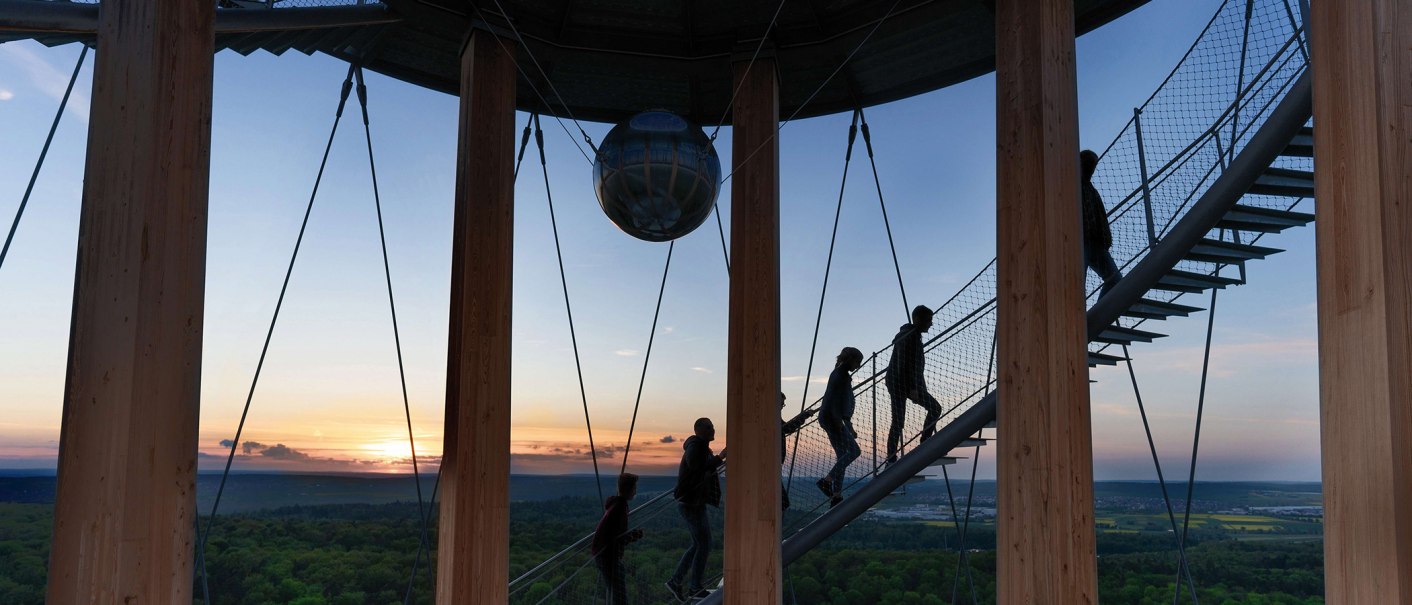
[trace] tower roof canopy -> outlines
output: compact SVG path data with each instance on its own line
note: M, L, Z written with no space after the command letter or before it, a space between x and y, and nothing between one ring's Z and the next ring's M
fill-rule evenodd
M615 122L646 109L666 109L707 125L730 122L734 64L759 55L774 58L780 77L781 118L817 116L897 100L957 83L994 70L995 47L994 0L380 0L221 0L216 20L216 48L248 53L261 49L278 54L291 50L326 53L406 81L451 94L459 93L460 53L470 31L478 26L495 32L516 51L521 74L516 103L520 109L579 119ZM81 41L93 44L99 6L71 2L0 0L0 42L28 38L50 45ZM1076 33L1086 33L1143 4L1148 0L1075 0Z
M967 80L995 69L994 0L813 0L780 2L757 0L479 0L476 7L459 0L384 0L403 19L371 47L367 67L418 84L453 94L458 90L459 50L472 23L483 23L506 36L509 43L522 39L519 106L523 109L596 121L617 121L645 109L667 109L707 125L731 121L727 110L733 93L732 63L750 60L757 50L776 59L780 78L780 116L809 117L892 101ZM1075 0L1077 32L1084 33L1123 15L1147 0Z

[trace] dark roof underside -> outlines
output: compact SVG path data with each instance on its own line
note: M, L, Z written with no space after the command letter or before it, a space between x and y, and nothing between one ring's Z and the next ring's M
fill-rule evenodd
M810 117L888 102L951 85L993 71L995 42L993 0L810 0L779 3L761 0L573 0L557 2L518 0L483 0L478 10L456 0L384 0L404 19L377 42L366 65L373 70L455 95L458 89L458 53L472 21L483 20L515 39L504 17L508 14L525 45L519 55L522 72L517 98L521 109L566 115L560 97L577 119L614 122L644 109L668 109L704 124L715 124L725 115L732 93L732 62L750 59L776 10L782 6L764 53L774 53L780 75L780 116ZM1128 12L1147 0L1075 0L1077 32L1085 33Z
M249 53L257 50L323 52L411 83L455 95L459 90L460 50L474 23L504 34L508 45L522 40L518 53L521 74L517 94L520 109L613 123L644 109L669 109L708 126L731 119L727 111L733 91L733 63L751 59L778 8L779 14L761 54L775 57L780 78L780 117L809 117L883 103L935 90L994 70L994 0L756 0L474 0L382 0L386 4L286 9L220 9L217 18L217 48ZM0 0L0 4L27 11L17 20L20 31L0 35L0 39L32 38L48 44L92 40L98 11L93 5ZM1078 34L1086 33L1143 4L1148 0L1074 0ZM29 14L59 19L63 26L25 26Z

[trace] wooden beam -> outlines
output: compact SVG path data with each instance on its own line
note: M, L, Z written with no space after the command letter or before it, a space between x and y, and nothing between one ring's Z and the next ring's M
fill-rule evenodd
M1326 599L1331 605L1412 603L1412 147L1412 3L1405 0L1366 0L1357 2L1321 1L1312 2L1311 29L1314 99L1321 418L1323 468Z
M490 604L507 603L509 528L509 461L511 397L511 317L513 246L513 205L516 66L511 43L496 39L494 33L474 30L462 54L457 175L455 204L444 447L441 486L436 602Z
M214 3L149 0L105 0L99 23L61 437L53 538L47 588L47 603L190 603L193 572L197 435L199 414L212 92Z
M1004 605L1077 605L1097 602L1092 493L1092 454L1083 287L1073 0L1000 0L997 4L998 350L999 383L998 440L998 602Z
M774 59L761 57L751 66L744 62L735 64L737 93L733 111L731 269L729 294L727 426L729 477L726 491L724 568L726 605L776 605L782 599L780 542L781 534L779 393L780 389L780 306L778 91L778 78Z

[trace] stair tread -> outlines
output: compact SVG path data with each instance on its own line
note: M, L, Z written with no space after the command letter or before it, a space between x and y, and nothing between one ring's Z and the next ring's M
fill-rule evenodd
M1141 299L1123 312L1124 316L1136 318L1159 320L1164 320L1173 316L1180 316L1184 317L1203 310L1202 308L1168 302L1149 299Z
M1196 243L1188 252L1186 258L1199 261L1225 263L1259 259L1284 251L1280 249L1205 238Z
M1236 204L1227 212L1226 217L1239 217L1243 220L1253 220L1257 219L1264 220L1297 222L1297 224L1306 224L1316 219L1315 214L1289 210L1283 210L1238 204Z
M1133 305L1134 307L1141 306L1164 309L1169 311L1173 314L1179 314L1184 315L1204 310L1203 308L1166 301L1143 298Z
M1173 269L1162 276L1154 287L1156 289L1188 293L1196 293L1212 288L1224 288L1231 285L1236 285L1240 283L1238 279Z
M1088 365L1091 367L1099 365L1106 365L1111 366L1115 365L1119 362L1125 360L1122 357L1089 351L1088 356Z
M1287 168L1269 167L1262 172L1248 190L1250 194L1293 197L1313 197L1315 193L1314 184L1314 176L1312 172Z
M1106 328L1092 340L1098 342L1124 345L1136 342L1148 342L1167 336L1163 334L1114 325Z
M1312 182L1314 176L1313 172L1303 170L1270 166L1262 172L1261 177L1306 179Z

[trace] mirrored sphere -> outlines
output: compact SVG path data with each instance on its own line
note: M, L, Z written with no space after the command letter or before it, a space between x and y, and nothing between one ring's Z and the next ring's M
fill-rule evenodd
M594 184L599 203L610 220L625 232L639 239L656 242L670 241L690 233L707 219L717 198L721 176L719 159L711 142L699 126L673 113L662 111L646 111L616 125L602 141L594 165Z

